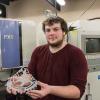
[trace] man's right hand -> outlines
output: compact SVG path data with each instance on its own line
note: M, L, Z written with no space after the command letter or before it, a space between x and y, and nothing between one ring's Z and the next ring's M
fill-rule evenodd
M15 88L11 86L7 86L6 90L7 90L8 93L16 95L19 91ZM9 78L8 81L11 81L13 84L16 80L17 82L18 77L19 76L13 76Z

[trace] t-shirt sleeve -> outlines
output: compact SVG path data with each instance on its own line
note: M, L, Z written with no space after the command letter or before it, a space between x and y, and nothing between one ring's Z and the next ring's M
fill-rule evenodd
M37 58L38 54L38 48L36 48L33 52L31 56L31 57L30 61L28 65L28 69L31 75L32 74L35 78L36 76L36 68L38 59L37 61L38 56Z
M87 81L87 76L88 68L86 59L83 53L79 48L78 50L72 51L70 55L71 55L70 70L70 75L71 83L70 84L77 86L79 88L81 95L79 96L82 96L85 90L85 86Z

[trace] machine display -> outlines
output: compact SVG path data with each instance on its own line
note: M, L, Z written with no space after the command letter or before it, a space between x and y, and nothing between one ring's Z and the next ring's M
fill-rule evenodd
M82 43L81 47L83 51L86 55L89 54L91 55L92 54L100 53L100 35L82 35L81 38L81 45Z
M86 53L100 53L100 38L86 38Z

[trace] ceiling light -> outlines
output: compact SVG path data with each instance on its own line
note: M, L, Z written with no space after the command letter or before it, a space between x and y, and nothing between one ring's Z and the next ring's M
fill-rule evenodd
M0 8L0 16L2 14L2 10Z
M6 7L2 4L0 4L0 17L6 17Z
M65 0L56 0L58 4L61 4L59 5L64 6L66 4Z

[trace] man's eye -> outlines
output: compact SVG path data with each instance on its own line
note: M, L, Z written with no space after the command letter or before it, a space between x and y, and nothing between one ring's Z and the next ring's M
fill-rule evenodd
M45 32L50 32L50 29L46 29Z
M60 30L56 28L52 30L57 31Z

